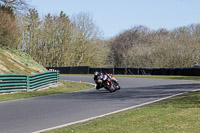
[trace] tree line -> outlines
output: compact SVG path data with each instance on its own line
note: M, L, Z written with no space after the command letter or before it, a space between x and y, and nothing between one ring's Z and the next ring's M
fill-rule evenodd
M191 25L180 27L173 30L160 29L158 30L151 30L144 26L136 26L123 32L110 41L110 52L109 56L110 56L109 60L111 65L117 67L150 67L154 68L167 67L193 67L194 65L199 63L200 59L200 24L191 24Z
M125 31L110 39L106 40L102 39L101 31L95 24L91 15L82 12L73 16L68 16L65 12L61 11L59 15L48 14L41 18L40 18L37 10L28 8L25 0L0 0L0 46L14 48L25 52L32 56L35 60L44 66L49 67L76 66L107 67L187 67L191 67L195 64L199 64L200 38L200 24L192 24L187 26L179 27L173 30L161 29L155 30L151 30L147 27L143 26L136 26Z
M93 66L97 65L101 65L100 61L96 60L96 58L100 58L96 55L100 52L98 49L99 42L103 42L100 39L100 31L94 24L92 18L88 14L84 13L80 13L70 19L65 13L61 11L59 15L53 15L49 14L45 16L43 20L40 19L36 9L30 9L28 13L24 16L19 16L18 20L20 29L22 34L20 37L19 48L29 54L37 61L45 66L85 66L89 65Z
M5 27L5 31L0 32L0 43L1 45L19 49L27 53L33 57L36 61L45 66L103 66L103 60L106 54L102 54L105 48L102 44L104 43L101 38L101 31L95 24L93 19L90 14L81 12L77 14L70 17L65 13L62 10L59 15L47 14L41 19L36 9L30 9L25 12L23 7L20 8L20 2L26 3L22 0L1 0L0 3L5 3L1 8L0 17L5 16L5 18L1 19L3 22L0 21L1 26ZM16 6L16 2L18 7L19 8L12 8ZM18 12L22 10L26 13ZM10 6L5 6L9 4L10 1ZM4 11L5 8L8 11ZM13 25L12 27L11 22ZM9 19L12 18L12 20Z

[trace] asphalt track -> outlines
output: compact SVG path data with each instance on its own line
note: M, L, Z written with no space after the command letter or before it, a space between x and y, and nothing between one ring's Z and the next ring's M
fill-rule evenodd
M111 93L103 89L98 91L95 89L65 94L53 95L49 96L45 96L34 98L24 99L5 102L0 102L0 133L25 133L41 131L41 130L82 120L98 116L126 108L128 108L142 104L147 103L167 97L178 94L192 91L200 89L200 82L194 81L169 80L163 79L151 79L129 78L118 78L122 89L119 91ZM60 79L63 80L69 80L87 82L94 83L92 77L88 76L61 76Z

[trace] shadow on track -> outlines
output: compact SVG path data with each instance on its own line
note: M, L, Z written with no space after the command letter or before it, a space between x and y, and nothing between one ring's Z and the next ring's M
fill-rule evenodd
M85 100L118 100L122 101L132 99L138 100L139 99L157 99L181 93L189 92L193 90L200 89L200 83L195 83L197 84L184 84L162 85L146 87L141 87L133 88L135 87L129 88L123 88L123 86L122 85L122 89L112 93L109 92L103 88L99 90L93 89L94 90L85 91L70 93L62 94L58 95L54 95L48 98L50 98L54 100L64 99L68 100L72 100L72 99L84 101Z

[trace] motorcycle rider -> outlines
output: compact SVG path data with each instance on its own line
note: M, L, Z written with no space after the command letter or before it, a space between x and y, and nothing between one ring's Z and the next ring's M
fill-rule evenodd
M94 71L94 80L96 84L96 88L97 90L103 87L102 82L103 84L103 80L106 78L104 78L104 74L100 72L96 71L95 73Z
M106 72L105 76L103 73L97 71L95 72L94 73L94 80L96 84L96 89L98 90L103 87L104 87L103 82L105 82L109 76L110 79L116 80L114 81L118 81L114 76L113 78L112 74L107 74ZM117 89L120 89L120 87L118 84Z
M105 74L105 75L102 73L97 71L95 72L94 73L94 80L96 84L96 88L97 90L103 87L104 87L102 83L108 78L106 77L110 77L111 79L112 75L113 74Z

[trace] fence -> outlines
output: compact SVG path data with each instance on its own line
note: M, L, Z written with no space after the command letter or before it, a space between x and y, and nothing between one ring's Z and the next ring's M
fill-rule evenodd
M200 67L186 68L115 68L97 68L85 66L82 66L78 67L47 67L47 69L52 69L59 70L61 74L92 74L96 71L102 72L105 73L119 74L124 75L175 75L192 76L200 76Z
M10 74L0 75L0 92L7 92L24 91L33 91L50 85L55 84L59 82L59 71L48 71L50 72L46 72L32 75L26 75L14 74Z

